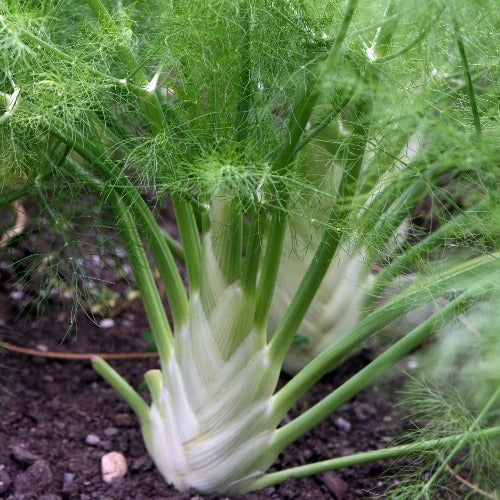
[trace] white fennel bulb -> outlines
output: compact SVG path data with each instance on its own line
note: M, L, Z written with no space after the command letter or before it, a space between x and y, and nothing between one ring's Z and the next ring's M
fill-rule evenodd
M145 376L153 399L147 418L141 423L147 449L164 478L181 491L193 488L204 493L227 491L237 487L237 483L263 473L275 458L270 449L273 433L278 423L273 413L272 398L280 367L271 366L265 341L265 332L259 332L253 327L254 300L243 291L239 280L228 284L213 252L211 232L203 240L203 266L205 277L202 281L200 293L191 294L189 318L183 328L176 332L174 353L162 370L151 370Z

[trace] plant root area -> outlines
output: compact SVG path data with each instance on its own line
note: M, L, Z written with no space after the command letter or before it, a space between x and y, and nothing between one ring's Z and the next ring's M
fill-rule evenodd
M144 447L135 415L113 390L92 369L89 362L35 357L4 350L0 359L0 498L8 500L107 499L154 499L203 500L195 491L179 493L167 484L156 470ZM144 352L147 343L141 336L149 329L139 300L133 300L117 314L91 320L81 312L77 316L78 331L66 334L71 308L53 297L41 316L29 313L29 290L19 290L12 286L10 273L2 259L3 275L0 285L0 334L3 341L40 351L77 352ZM329 458L387 447L394 437L404 432L404 424L393 405L398 401L395 379L383 381L365 391L280 455L272 471ZM278 486L236 497L243 499L356 499L382 495L387 486L398 479L389 469L390 479L382 477L391 464L384 462L344 469L302 479L291 479ZM292 418L317 402L371 360L374 354L368 348L326 376L295 407L287 418ZM156 359L134 360L110 361L128 381L140 388L143 373L157 365ZM125 476L106 483L102 477L101 458L111 451L122 453L129 467ZM120 290L118 278L113 288ZM210 496L204 498L215 499L226 497Z

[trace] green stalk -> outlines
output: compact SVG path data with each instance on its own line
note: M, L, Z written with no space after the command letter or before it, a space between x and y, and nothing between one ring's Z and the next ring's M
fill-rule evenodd
M330 124L333 119L348 105L355 93L355 89L354 88L349 91L347 96L341 101L339 105L334 108L318 125L311 130L307 136L300 140L300 141L296 146L294 150L294 156L309 143L313 139L326 127Z
M342 405L351 399L362 390L373 383L375 379L384 373L407 354L420 345L448 321L454 317L463 310L465 306L480 295L479 287L473 287L463 293L440 310L396 343L328 396L292 421L276 431L273 441L273 445L276 451L281 450L302 436L317 425Z
M126 380L122 377L104 360L100 358L96 358L92 360L92 366L95 371L104 378L109 385L122 397L133 410L141 422L146 422L149 417L149 408L147 404L143 399L130 385Z
M356 453L348 456L325 460L272 473L266 474L248 484L241 492L245 492L262 489L281 483L290 478L301 478L343 468L389 459L408 456L414 454L420 454L441 449L463 439L477 438L492 439L500 437L500 426L497 426L473 432L468 432L442 438L401 445L373 451Z
M341 233L337 230L326 230L324 235L308 269L293 298L285 314L276 331L273 335L269 344L269 354L273 362L280 363L282 362L305 315L310 306L335 254L339 244ZM337 217L336 213L332 214L328 223L333 225L338 223L340 219L345 218L345 212Z
M285 172L295 157L295 150L303 134L323 87L334 70L339 58L356 7L359 0L348 0L344 15L333 45L322 67L318 78L309 85L304 96L294 108L290 117L288 127L288 139L272 165L271 170L276 173L281 174ZM269 231L269 239L263 261L262 271L257 290L257 302L255 320L259 328L263 328L266 323L276 283L284 236L286 231L287 217L281 212L281 208L276 202L273 209ZM278 201L282 206L286 206L288 202L287 196L283 197Z
M190 205L176 197L172 197L172 202L181 238L185 264L187 269L189 286L191 294L199 292L200 287L202 251L198 230L194 214L193 209Z
M265 331L269 312L274 294L280 261L282 257L282 249L287 225L286 222L287 218L286 214L275 209L272 216L269 233L267 239L261 274L257 287L256 294L256 303L254 323L258 331Z
M110 192L110 199L116 215L118 228L121 234L134 274L136 283L139 289L144 307L159 355L162 367L165 368L174 348L174 340L157 287L137 230L136 224L128 208L115 192Z
M463 40L455 13L453 2L452 4L451 14L453 27L455 32L456 40L463 66L465 79L467 84L467 90L475 129L478 136L482 134L481 124L472 80L467 57Z
M159 100L154 88L153 90L140 94L141 102L147 118L152 129L156 133L162 132L164 128L164 117ZM148 81L143 71L137 68L140 67L135 57L129 48L124 43L119 43L117 47L118 54L122 62L139 86L146 86ZM101 0L86 0L98 22L105 30L111 28L116 29L114 21Z
M113 164L102 160L106 156L106 152L98 140L89 140L76 130L59 121L58 127L52 131L65 142L72 145L75 151L91 164L99 173L104 180L104 187L118 194L133 212L140 225L149 248L152 254L166 289L175 329L181 327L188 318L189 310L187 295L172 253L160 229L151 212L133 184L127 176ZM101 197L106 195L100 192Z
M441 462L439 467L435 471L433 475L428 479L423 487L421 493L414 499L416 500L423 498L429 498L429 490L433 484L443 472L457 453L462 449L471 435L476 429L481 421L486 415L500 394L500 386L487 402L482 410L470 426L467 432L463 434L454 447L447 455L446 459Z
M250 49L250 12L249 1L239 2L241 35L240 47L241 63L240 86L240 94L238 103L235 129L236 133L236 142L240 144L240 149L248 136L249 128L249 115L251 107L252 94L251 89L251 72Z
M198 231L192 208L183 200L177 199L173 202L177 221L184 244L189 283L191 291L198 291L200 286L201 272L200 268L201 256L201 246L198 235ZM151 128L154 133L162 132L165 127L165 118L155 88L151 88L147 93L140 95L142 106L147 117ZM119 56L125 66L139 85L147 85L148 81L144 73L130 49L124 43L117 46ZM115 27L114 21L101 0L86 0L97 20L104 28L108 26ZM168 282L164 280L165 285L168 290ZM183 318L187 318L187 310Z
M183 246L177 241L169 234L161 228L161 231L173 255L183 263L185 262L185 254Z
M472 279L489 279L498 273L498 262L500 258L500 251L490 256L485 256L469 260L435 276L423 281L421 285L412 287L390 300L363 319L340 340L320 354L287 383L274 397L275 410L279 415L283 415L326 373L352 351L356 349L374 333L381 330L403 314L428 301L437 294L456 289L460 289Z
M213 250L220 268L228 283L230 284L241 278L242 264L243 226L241 207L238 200L226 198L225 195L216 195L211 202L211 210L210 214L211 224L210 228Z
M342 237L342 227L347 221L351 206L351 201L355 193L364 157L372 115L373 105L373 94L367 100L363 95L359 98L354 114L357 118L352 135L345 152L345 166L342 179L339 188L340 207L333 207L327 226L337 228L333 230L326 230L313 259L282 320L272 338L269 347L270 358L278 362L282 362L304 317L307 312L337 250ZM387 24L378 32L376 43L380 50L385 51L392 37L394 29L393 24ZM365 83L377 85L379 77L379 72L371 63L366 70ZM389 0L385 15L392 16L393 2Z
M304 96L292 112L288 127L288 139L272 166L272 170L278 173L282 173L288 168L294 157L294 152L306 128L309 119L322 90L328 79L334 71L337 63L356 7L359 0L348 0L344 16L333 44L323 65L317 79L309 85Z
M380 63L392 60L404 54L412 49L425 38L425 37L436 24L439 20L446 6L445 2L436 14L432 18L422 31L417 35L417 37L404 47L390 54L377 58L376 63Z
M248 295L254 296L256 291L256 284L262 246L262 239L265 232L265 227L267 220L263 215L261 211L257 211L254 215L252 223L249 226L246 236L245 253L241 283L243 288Z

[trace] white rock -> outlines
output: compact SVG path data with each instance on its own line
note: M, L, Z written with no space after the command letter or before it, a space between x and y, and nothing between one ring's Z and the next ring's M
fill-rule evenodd
M105 482L110 483L115 479L125 476L127 472L127 464L126 459L122 453L116 452L111 452L104 455L101 459L101 467L102 477Z
M94 434L90 434L88 435L87 435L85 440L86 444L87 444L91 446L95 446L99 444L100 442L100 437Z
M115 325L115 321L111 318L106 318L102 320L101 320L99 324L100 327L104 329L107 329L111 328Z

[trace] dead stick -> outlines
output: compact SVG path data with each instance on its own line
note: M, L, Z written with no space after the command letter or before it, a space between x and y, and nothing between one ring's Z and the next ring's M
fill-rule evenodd
M0 342L0 347L18 353L33 356L56 359L77 360L91 360L96 358L109 359L134 359L159 358L157 353L142 352L132 353L64 353L52 351L48 351L44 352L39 350L21 347L5 342Z
M461 476L454 471L451 467L447 465L446 470L457 480L466 486L474 492L478 493L483 496L494 500L498 500L498 496L495 490L492 494L483 490L474 484L471 483Z

